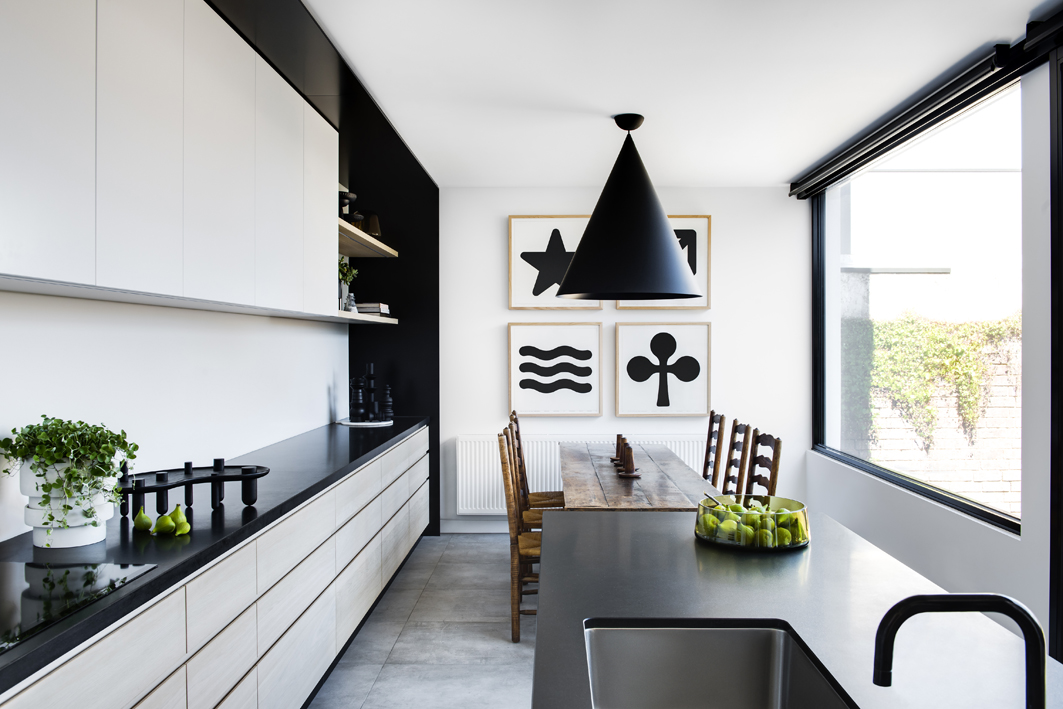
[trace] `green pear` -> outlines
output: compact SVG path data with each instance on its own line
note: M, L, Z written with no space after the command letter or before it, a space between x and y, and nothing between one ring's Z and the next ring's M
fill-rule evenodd
M162 515L157 518L155 526L152 530L152 534L169 534L175 530L176 526L173 520L167 515Z
M185 520L176 524L175 536L187 535L191 528L189 523Z
M769 529L760 529L756 535L756 546L769 548L775 546L774 535Z
M152 526L152 521L150 517L146 515L143 505L133 521L133 526L135 530L142 531L150 531Z
M720 523L716 530L716 534L718 538L730 541L734 541L736 532L738 528L738 524L736 520L729 519Z
M187 522L187 518L185 514L182 510L180 504L176 504L175 508L168 516L174 521L175 525L180 526L180 523Z
M753 542L755 534L755 530L750 526L746 525L739 526L738 535L738 539L739 543L745 546L751 545Z
M777 530L777 541L779 547L791 545L791 534L789 530L783 527L779 527Z
M732 512L737 513L744 513L746 510L742 505L737 503L732 503L734 504L728 505L728 509Z

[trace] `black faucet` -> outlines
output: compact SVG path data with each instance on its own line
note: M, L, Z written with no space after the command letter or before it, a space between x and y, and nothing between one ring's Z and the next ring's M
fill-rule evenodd
M938 594L912 596L897 603L887 612L881 621L876 635L873 684L886 687L891 685L894 640L897 632L902 624L913 615L925 612L994 612L1006 615L1016 622L1022 631L1025 643L1026 681L1026 709L1045 709L1047 705L1046 692L1046 649L1043 631L1031 613L1023 604L1009 597L997 594Z

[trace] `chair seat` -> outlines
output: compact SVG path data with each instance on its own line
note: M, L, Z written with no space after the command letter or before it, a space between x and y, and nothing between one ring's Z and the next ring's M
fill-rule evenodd
M533 532L523 533L518 535L518 550L521 557L539 557L541 552L541 533Z
M529 493L528 498L530 507L537 508L564 507L565 503L564 493L561 491L551 491L547 492L537 492Z
M530 509L523 512L523 520L526 526L536 528L542 528L543 509Z

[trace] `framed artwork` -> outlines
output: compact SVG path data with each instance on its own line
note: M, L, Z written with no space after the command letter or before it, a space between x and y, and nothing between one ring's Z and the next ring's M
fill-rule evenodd
M600 300L591 301L556 297L557 291L587 224L590 216L509 216L509 309L565 309L600 310L603 304Z
M509 407L521 416L602 416L601 360L601 323L509 323Z
M702 310L710 308L711 226L711 215L694 215L692 216L669 216L669 221L683 250L689 265L704 295L700 298L648 300L617 300L616 305L617 309L659 309Z
M617 379L616 402L616 416L709 416L711 331L710 323L689 323L618 323L616 327Z

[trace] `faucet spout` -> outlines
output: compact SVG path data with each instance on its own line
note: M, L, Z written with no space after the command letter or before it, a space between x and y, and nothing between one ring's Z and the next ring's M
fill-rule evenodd
M873 680L876 685L887 687L891 685L894 641L898 630L905 621L914 615L925 612L994 612L1006 615L1017 623L1022 631L1025 643L1026 691L1026 709L1045 709L1047 705L1046 690L1046 649L1043 631L1032 614L1023 604L1012 598L997 594L937 594L912 596L897 603L887 612L880 623L876 636Z

